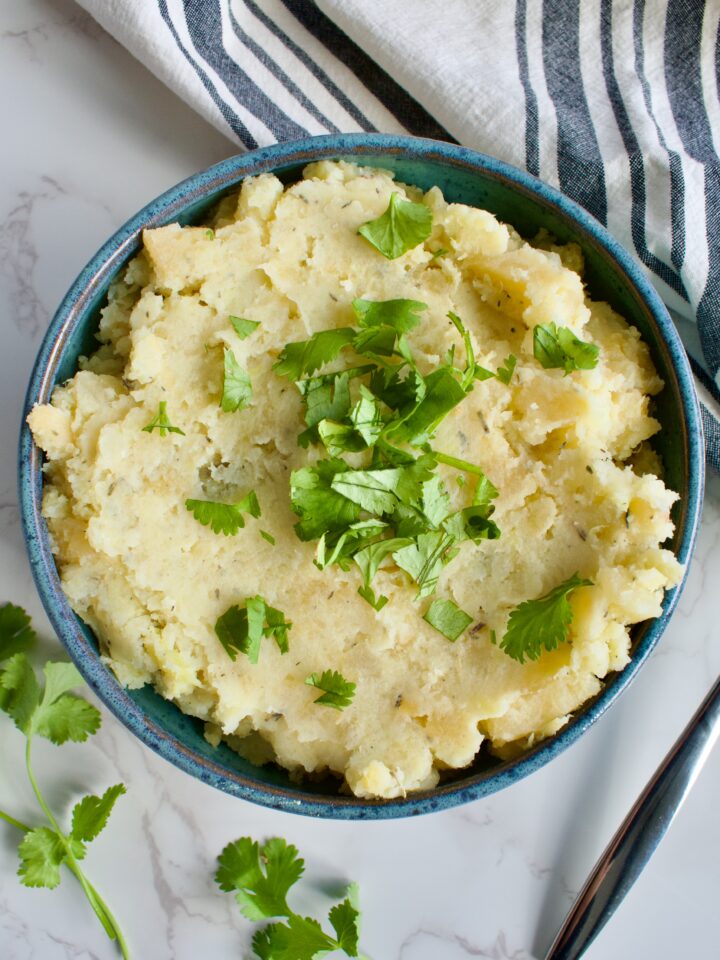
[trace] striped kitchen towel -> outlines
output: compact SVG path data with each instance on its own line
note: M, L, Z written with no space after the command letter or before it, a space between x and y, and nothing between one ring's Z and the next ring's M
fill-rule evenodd
M589 209L639 260L674 316L693 362L704 419L709 460L720 470L720 98L720 2L716 0L365 0L103 0L79 0L97 20L147 66L207 119L245 148L313 134L360 131L404 132L456 141L527 169Z

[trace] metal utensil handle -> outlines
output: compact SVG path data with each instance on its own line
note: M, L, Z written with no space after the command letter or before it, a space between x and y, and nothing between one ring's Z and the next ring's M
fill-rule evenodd
M574 960L582 955L612 915L642 871L669 827L693 785L720 732L720 677L716 682L639 797L596 864L548 952L544 960Z

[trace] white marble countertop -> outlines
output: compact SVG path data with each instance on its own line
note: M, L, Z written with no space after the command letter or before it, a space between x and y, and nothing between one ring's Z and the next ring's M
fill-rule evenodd
M469 957L516 960L542 955L587 872L638 793L720 671L717 594L720 577L720 479L711 476L698 548L680 607L658 649L630 689L580 742L540 772L497 795L448 812L406 821L366 823L316 821L270 811L230 798L190 778L149 752L105 710L103 730L86 746L38 744L38 767L54 803L63 810L80 793L124 780L130 790L86 859L88 873L114 909L138 960L220 960L242 956L251 927L212 882L215 858L226 843L242 835L284 836L299 846L314 881L354 879L360 883L364 916L363 947L374 960L458 960ZM0 199L0 597L26 606L49 645L55 643L32 582L20 530L15 482L15 447L22 400L30 367L53 310L74 276L106 237L149 199L185 176L232 153L234 148L152 77L69 0L0 0L0 48L2 149ZM720 754L714 754L669 834L611 923L588 952L589 959L710 957L718 954L720 874ZM117 957L71 876L54 892L21 888L15 875L17 835L0 823L0 956L6 960ZM25 819L36 815L21 769L21 737L2 719L0 806ZM328 901L310 890L305 907L323 912Z

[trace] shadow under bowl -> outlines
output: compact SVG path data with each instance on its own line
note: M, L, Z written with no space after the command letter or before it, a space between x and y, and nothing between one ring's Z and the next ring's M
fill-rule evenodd
M451 773L437 788L392 801L370 801L340 794L336 778L294 784L286 772L273 765L257 768L222 744L214 749L203 737L203 723L186 715L148 686L132 692L123 688L99 657L97 640L90 629L73 613L63 592L41 512L43 458L24 420L33 405L49 402L54 387L74 375L80 356L94 352L100 311L106 301L108 287L140 248L142 230L172 223L197 224L227 191L235 189L245 177L271 171L287 183L298 180L305 164L322 159L342 159L392 170L399 180L424 188L439 185L447 200L486 208L531 240L543 227L561 242L575 241L581 246L586 264L585 282L592 298L606 301L641 332L666 387L656 399L657 416L664 428L654 442L665 463L667 484L681 495L673 515L676 527L672 547L680 563L689 563L701 510L704 479L704 453L698 405L687 358L666 309L636 263L594 218L554 189L510 165L456 145L395 135L356 134L320 137L276 145L231 158L185 180L142 209L102 247L72 285L52 321L39 352L28 387L20 436L19 483L22 522L34 578L52 625L86 681L115 716L146 745L187 773L232 795L280 810L318 817L353 819L383 819L438 811L491 794L537 770L577 740L631 682L660 637L679 598L683 583L665 593L662 615L634 628L632 660L622 673L610 675L599 693L558 733L515 760L502 763L482 750L471 767Z

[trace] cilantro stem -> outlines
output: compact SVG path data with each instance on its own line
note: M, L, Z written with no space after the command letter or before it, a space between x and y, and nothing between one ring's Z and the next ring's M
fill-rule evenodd
M76 877L80 884L89 902L110 939L117 940L124 960L129 960L129 949L116 920L104 901L87 879L78 864L67 838L61 829L41 792L33 772L31 762L31 754L32 734L28 734L25 752L25 760L28 777L35 796L48 821L60 840L66 852L67 866ZM15 826L20 826L19 822L15 821ZM30 828L21 827L26 830Z
M5 812L0 809L0 819L4 820L11 825L24 832L29 832L32 828L21 822Z
M484 476L484 471L479 467L464 460L433 450L432 454L438 462L443 463L456 469L482 476Z

